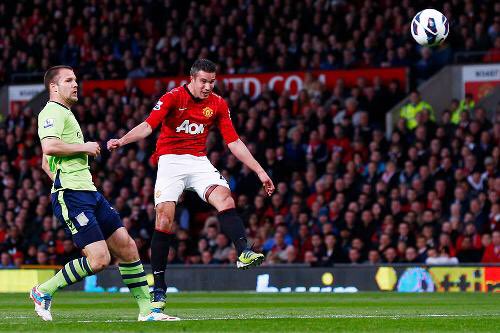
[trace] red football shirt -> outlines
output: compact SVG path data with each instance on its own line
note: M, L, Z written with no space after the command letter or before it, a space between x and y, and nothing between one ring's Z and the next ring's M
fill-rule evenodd
M145 121L154 129L161 123L162 125L160 135L158 139L155 153L156 157L167 154L188 154L196 156L202 156L206 155L206 139L210 129L214 124L218 127L226 143L228 144L235 141L239 138L232 124L230 117L230 111L224 99L216 94L212 92L207 99L199 99L193 96L185 84L184 86L178 87L163 95L159 100L148 117Z

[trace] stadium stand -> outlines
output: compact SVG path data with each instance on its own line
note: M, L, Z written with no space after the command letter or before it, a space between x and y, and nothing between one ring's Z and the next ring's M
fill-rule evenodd
M499 6L495 1L446 1L440 5L451 23L450 37L445 45L433 52L426 48L418 49L407 32L417 8L422 8L422 1L288 1L238 1L216 0L204 2L192 1L107 1L103 6L89 0L76 2L29 0L11 5L0 3L0 83L18 82L37 74L41 75L51 65L65 64L77 68L81 79L105 79L184 75L196 57L209 58L219 63L221 73L251 73L265 71L383 67L411 67L414 79L418 82L427 79L438 69L456 57L463 62L493 62L498 59L500 22L498 18ZM472 54L464 55L462 51L476 51Z
M207 142L209 159L228 180L235 195L238 212L245 218L254 248L266 252L266 263L307 263L313 266L327 266L337 263L395 263L500 262L500 119L488 120L484 109L455 101L438 117L426 112L413 112L411 127L401 118L389 139L385 138L380 116L403 97L403 91L370 83L350 90L340 84L332 91L326 91L319 81L309 85L297 100L265 90L256 100L220 85L219 91L228 101L238 133L276 183L279 191L267 200L255 176L228 154L219 135L212 131ZM449 42L431 54L408 40L408 24L415 11L408 1L360 2L352 6L343 1L275 1L263 16L265 0L252 3L217 0L198 6L192 1L167 1L157 8L156 2L110 1L101 9L93 1L69 2L32 0L10 6L0 3L0 84L12 82L60 63L74 66L82 79L137 78L183 74L197 56L208 57L219 63L221 73L407 66L416 83L428 78L461 50L488 51L483 60L492 62L498 54L500 4L490 1L451 1L443 4L443 11L453 22ZM35 110L15 106L0 126L0 267L13 267L28 264L62 264L80 255L53 217L49 199L50 181L42 171ZM154 137L113 153L105 152L90 164L95 183L123 218L124 224L137 243L144 261L149 262L149 244L155 216L153 202L155 167L149 159L154 148ZM87 138L105 144L109 138L119 136L144 120L159 96L146 95L130 80L123 91L98 91L84 97L73 110ZM179 227L176 246L169 255L169 263L199 264L234 263L237 257L220 231L214 212L188 193L179 203L176 216ZM57 23L48 26L42 18L50 13ZM338 40L336 36L352 36L351 40Z

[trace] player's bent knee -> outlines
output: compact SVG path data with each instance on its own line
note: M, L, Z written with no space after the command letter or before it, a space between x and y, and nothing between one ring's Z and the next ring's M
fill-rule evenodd
M222 201L220 207L220 211L226 210L230 209L235 208L235 204L234 199L230 196L226 196Z
M173 218L175 211L175 202L166 202L168 203L161 204L157 206L157 212L156 216L155 229L160 231L169 233L174 231L174 218Z
M114 255L118 258L120 262L133 262L139 260L139 256L136 243L135 242L130 236L126 236L128 237L122 242L118 245L118 250L115 251Z
M136 243L135 242L130 236L128 240L127 244L123 251L122 255L120 259L125 262L133 262L138 260L139 256Z
M174 227L174 221L169 215L164 213L159 213L156 220L155 227L157 230L165 232L172 232Z
M107 252L102 252L97 255L94 255L89 258L89 263L93 272L96 273L100 271L101 271L108 266L109 266L111 259L110 253L106 251Z

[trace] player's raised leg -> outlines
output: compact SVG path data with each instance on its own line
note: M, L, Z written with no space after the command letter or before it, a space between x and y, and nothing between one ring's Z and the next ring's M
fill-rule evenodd
M110 255L106 245L105 241L101 240L87 245L84 249L86 256L70 261L50 279L38 286L33 287L31 291L30 298L35 302L35 310L40 317L46 321L52 320L52 316L50 312L53 294L58 290L82 280L86 277L100 271L109 265L110 259Z
M238 253L237 267L239 268L246 269L255 266L259 266L265 259L264 255L253 251L248 247L245 229L243 221L236 212L234 200L231 195L230 189L224 186L216 185L211 185L205 193L206 200L217 209L220 226L223 233L231 239Z
M140 260L136 245L132 239L128 234L125 228L121 227L114 232L106 241L110 250L119 260L119 270L125 284L129 288L131 293L138 304L139 308L139 312L138 321L176 321L180 319L176 317L169 316L158 311L153 311L151 303L148 285L142 263Z
M174 223L175 205L175 201L167 201L156 204L156 215L155 230L153 234L151 245L151 266L154 278L154 284L152 305L155 311L162 310L165 308L166 302L166 290L165 273L169 251L171 245L175 239L175 227Z

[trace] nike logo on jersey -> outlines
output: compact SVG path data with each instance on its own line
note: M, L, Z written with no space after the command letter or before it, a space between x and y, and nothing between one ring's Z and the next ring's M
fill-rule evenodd
M188 109L186 108L180 108L177 110L182 111L184 111Z

